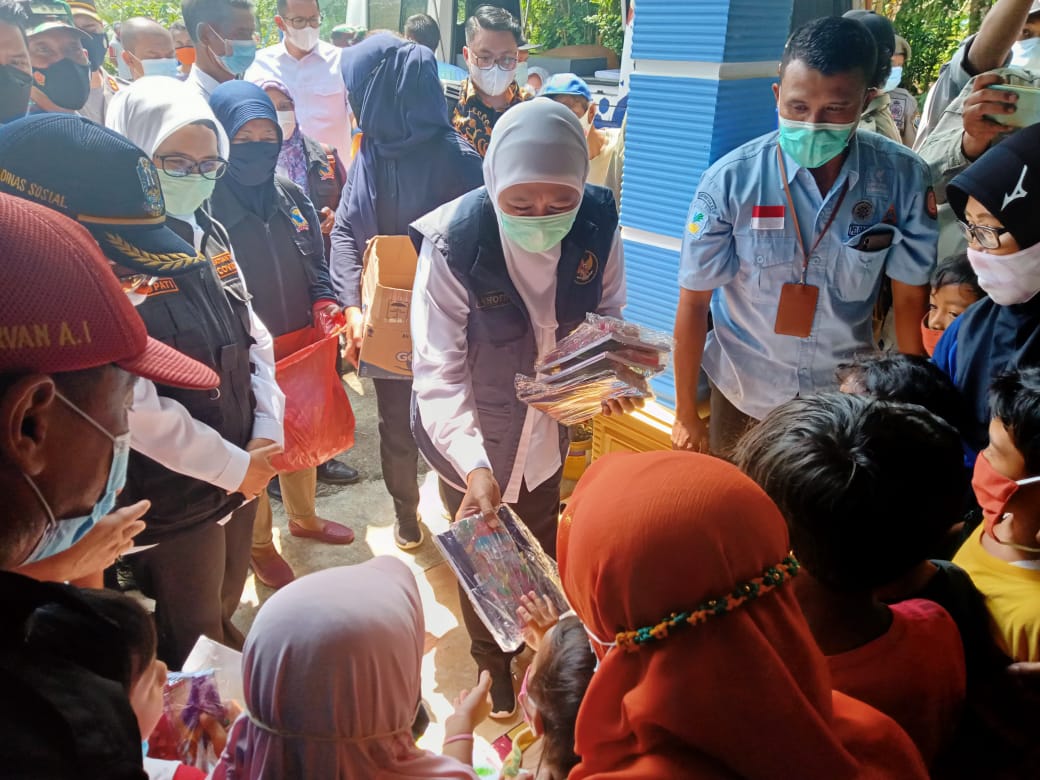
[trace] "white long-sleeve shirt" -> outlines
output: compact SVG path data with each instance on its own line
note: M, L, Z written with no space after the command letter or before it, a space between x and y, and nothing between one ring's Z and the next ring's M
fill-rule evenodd
M421 247L413 290L411 315L413 386L425 431L436 448L463 477L478 468L492 468L485 448L469 374L467 324L470 309L467 291L448 266L444 255L427 239ZM529 406L511 475L496 474L506 503L517 502L523 482L531 491L554 474L561 466L556 421ZM555 314L556 264L551 265L552 281L545 282L549 268L536 269L533 279L517 281L519 270L506 263L510 276L521 295L533 323L541 323L536 329L536 342L541 355L555 346ZM615 236L604 272L603 293L597 313L619 317L626 300L623 251L619 233Z
M142 379L135 384L133 404L129 418L132 448L174 472L207 482L230 492L236 491L246 476L250 458L246 451L226 440L212 427L193 418L187 409L177 401L159 396L153 383ZM252 366L251 387L256 400L251 438L263 438L284 444L285 396L276 382L273 337L253 310L251 304L247 303L252 343L249 352ZM196 228L196 250L200 240L200 231Z
M283 41L258 51L254 62L245 73L245 80L255 82L270 79L280 81L290 92L294 102L296 115L302 133L337 150L345 159L351 149L351 112L341 71L342 49L319 40L315 49L298 59L289 53Z

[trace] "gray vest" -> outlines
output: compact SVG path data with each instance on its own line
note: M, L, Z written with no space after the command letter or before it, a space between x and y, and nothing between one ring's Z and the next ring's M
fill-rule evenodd
M513 381L517 373L533 375L538 351L529 314L508 273L493 205L483 186L412 224L411 235L418 248L426 238L441 252L453 274L467 290L469 301L467 359L480 430L493 472L503 488L512 473L528 407L517 399ZM603 277L619 220L611 191L588 184L574 224L562 243L556 290L557 338L564 337L599 307L603 292ZM427 434L413 396L412 429L420 452L435 471L450 484L462 489L467 481L435 447ZM569 446L568 429L558 425L561 459Z

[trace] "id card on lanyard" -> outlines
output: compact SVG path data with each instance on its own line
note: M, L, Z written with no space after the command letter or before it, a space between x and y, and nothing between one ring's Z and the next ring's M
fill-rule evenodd
M794 225L797 240L803 256L799 281L786 283L782 286L774 329L775 334L804 338L811 334L819 295L819 287L807 283L807 274L810 258L832 225L848 191L848 180L846 179L837 203L823 228L808 251L804 244L795 206L790 191L781 149L778 144L777 149L777 158L785 194Z

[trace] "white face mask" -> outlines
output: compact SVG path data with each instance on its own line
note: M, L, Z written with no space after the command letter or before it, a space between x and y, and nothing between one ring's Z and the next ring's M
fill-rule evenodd
M296 128L296 118L295 111L276 111L277 119L283 135L283 142L288 140L293 134Z
M996 304L1004 306L1024 303L1035 297L1040 290L1040 244L1036 244L1011 254L997 255L968 247L967 252L970 263L978 276L979 284Z
M1018 41L1013 44L1011 52L1011 66L1023 68L1029 70L1040 70L1040 38L1036 37Z
M594 123L590 120L587 113L578 119L582 127L584 133L587 137Z
M317 45L319 41L320 29L308 26L301 30L289 27L285 31L286 38L295 46L306 52L312 51Z
M498 97L505 93L514 79L514 71L505 70L496 65L489 69L484 70L471 66L470 71L470 76L477 88L491 97Z

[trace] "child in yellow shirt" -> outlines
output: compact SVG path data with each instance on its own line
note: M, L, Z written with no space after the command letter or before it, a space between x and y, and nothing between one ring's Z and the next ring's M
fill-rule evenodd
M976 461L972 484L984 516L983 526L969 537L954 558L954 562L968 572L984 597L998 643L1016 661L1040 661L1040 368L1022 368L1004 373L995 380L990 391L992 418L989 428L989 444Z

